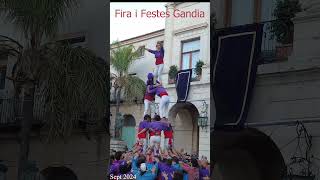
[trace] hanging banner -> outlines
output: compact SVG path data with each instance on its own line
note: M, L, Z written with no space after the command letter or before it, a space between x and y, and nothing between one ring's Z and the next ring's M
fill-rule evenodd
M182 70L177 73L176 78L176 86L177 98L177 102L186 102L186 99L187 101L189 91L191 78L192 74L192 69L187 69L189 70Z
M213 40L211 46L213 48L212 57L213 61L211 71L211 82L213 92L213 96L216 109L216 117L214 129L224 128L228 127L235 128L243 128L247 115L255 81L258 61L261 50L262 35L263 29L263 25L259 24L251 24L253 25L238 26L224 29L216 32Z

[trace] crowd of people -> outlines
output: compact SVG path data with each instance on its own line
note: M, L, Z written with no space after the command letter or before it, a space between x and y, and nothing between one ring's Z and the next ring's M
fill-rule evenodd
M133 149L123 152L115 152L111 157L109 173L109 179L127 179L150 180L209 180L210 175L209 161L204 157L199 158L196 153L189 154L184 152L184 149L176 150L174 146L173 139L174 132L170 122L168 119L168 110L170 98L165 88L163 87L161 79L164 61L164 51L161 43L157 43L156 50L145 49L151 53L155 54L156 62L155 61L156 68L154 73L150 73L147 75L146 88L146 93L144 99L145 108L144 111L144 119L140 122L137 137L137 143L131 148ZM160 97L159 110L159 115L155 114L152 120L149 112L151 104L154 104L155 96Z
M150 180L210 180L210 166L208 160L204 157L200 158L195 154L191 154L184 153L183 148L179 151L172 148L162 150L157 154L154 153L154 147L151 146L146 149L146 153L143 153L143 148L138 142L132 150L124 152L115 152L115 154L111 156L111 161L109 173L109 179L127 179Z
M159 115L155 115L152 121L150 121L151 118L148 114L144 116L144 120L140 122L139 127L138 139L137 143L133 146L132 150L123 152L115 152L111 157L111 161L109 173L109 179L128 179L151 180L208 180L210 176L210 166L207 158L203 156L200 159L196 153L189 154L185 153L183 149L178 150L174 149L172 141L173 133L170 123L164 119L161 119ZM171 133L164 133L166 131L171 131ZM161 128L161 135L158 133ZM164 139L162 144L160 139ZM147 135L151 133L151 137ZM151 138L155 136L158 138ZM169 134L169 136L164 135Z

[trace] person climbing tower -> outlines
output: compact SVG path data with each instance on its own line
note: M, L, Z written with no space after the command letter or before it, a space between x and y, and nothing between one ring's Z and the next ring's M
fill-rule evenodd
M153 79L154 77L152 73L149 73L147 76L148 80L147 78L146 86L147 86L146 92L144 96L144 115L148 114L152 115L151 114L150 108L151 110L151 106L152 104L154 109L155 93L150 93L149 94L148 89L153 88L153 81L154 81ZM148 113L149 111L150 111L150 113Z
M148 93L154 93L162 99L160 99L159 108L159 114L161 118L167 118L168 116L168 112L169 108L170 98L166 90L162 85L160 82L156 82L158 83L154 87L150 87L148 90Z
M164 49L162 44L163 43L157 42L156 46L156 50L152 50L147 48L144 49L151 53L155 55L156 60L155 63L156 67L154 73L155 78L161 83L162 83L162 80L161 76L163 71L164 63Z

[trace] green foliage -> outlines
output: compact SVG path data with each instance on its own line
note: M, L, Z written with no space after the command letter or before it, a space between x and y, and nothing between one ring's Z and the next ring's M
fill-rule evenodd
M116 48L111 51L110 63L115 70L118 74L123 74L128 73L130 65L138 58L138 53L134 48L132 45L128 46L125 46L121 47L117 42L116 44Z
M104 118L108 99L108 87L107 82L109 77L108 73L109 69L105 61L86 48L79 47L75 48L68 45L63 45L54 41L50 42L50 39L55 36L59 25L71 14L73 10L78 4L78 0L0 0L0 15L7 23L11 23L23 34L24 42L18 42L11 37L0 36L0 54L8 54L16 57L17 61L11 74L6 75L13 81L16 93L20 92L21 87L26 86L34 86L39 96L35 97L44 99L43 110L46 114L44 123L49 133L49 139L55 139L59 137L68 137L77 128L80 121L84 121L95 126L89 127L85 130L95 131L99 129L106 123ZM80 118L80 114L86 114L86 118ZM33 117L27 117L23 120L29 120Z
M132 101L136 99L136 98L141 99L142 99L145 92L145 82L139 78L138 77L129 75L129 69L132 64L136 61L139 55L139 52L135 50L133 46L120 46L117 42L116 44L116 48L114 48L111 52L110 63L112 67L116 72L115 74L112 74L113 86L115 90L116 91L123 90L123 96L126 101Z
M195 70L197 75L201 75L202 71L202 67L204 64L204 62L200 60L196 63L196 67Z
M46 94L47 106L46 104L47 120L47 125L51 135L59 136L71 135L73 128L75 128L81 119L80 119L79 115L85 113L87 117L86 121L90 124L99 124L104 123L103 121L106 105L108 101L107 91L108 93L107 84L108 78L107 73L108 69L105 62L97 57L89 50L81 47L73 48L69 46L63 46L55 44L44 52L42 59L48 62L43 64L39 74L41 85L43 88L43 94Z
M291 19L295 17L296 14L302 10L300 5L299 0L278 0L276 4L276 8L274 10L273 14L276 18L276 20L272 22L271 27L271 31L272 35L276 37L277 41L283 44L293 43L292 42L293 39L294 25Z
M24 36L30 38L33 36L36 43L41 41L43 37L49 37L56 34L59 23L65 20L79 4L79 0L25 0L1 0L0 3L2 7L0 10L0 14L4 17L6 22L13 23L16 27L20 29Z
M170 65L169 73L168 74L170 79L175 79L176 76L178 72L178 67L176 65L172 65L171 67Z
M139 78L135 76L128 76L126 79L127 81L124 86L124 96L126 100L127 101L131 101L131 102L137 99L142 99L145 93L146 87L145 82Z

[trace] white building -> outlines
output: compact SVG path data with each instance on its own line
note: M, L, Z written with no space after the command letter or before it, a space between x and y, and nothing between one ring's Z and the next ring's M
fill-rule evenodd
M210 109L210 54L209 50L210 46L210 3L167 3L166 8L172 15L175 8L184 11L192 11L196 9L203 11L206 16L195 18L176 18L172 16L166 18L165 29L129 39L120 42L121 45L132 45L137 48L143 46L150 49L155 49L157 41L164 41L165 56L164 60L165 64L164 71L162 78L164 85L167 89L170 96L169 119L174 127L174 139L176 148L184 148L185 152L190 152L194 151L198 152L200 156L204 155L210 158L210 138L209 121L206 128L198 128L197 119L205 108L207 104ZM203 67L201 77L191 83L187 103L176 104L177 98L175 84L169 84L168 73L170 66L177 65L180 70L195 68L195 63L200 60L205 64ZM145 80L147 73L152 72L155 66L153 54L146 52L135 63L130 70L131 73L136 73L141 79ZM133 119L136 128L143 116L143 104L129 104L123 103L120 108L120 112L126 115L128 121ZM114 116L111 123L111 134L114 134ZM127 142L136 140L125 137L120 137ZM115 106L111 106L111 113L114 114L115 110ZM210 113L208 108L207 118L210 119Z
M320 112L319 108L320 102L320 35L320 2L316 0L301 1L304 11L300 13L293 19L294 25L294 38L291 46L292 50L287 57L279 56L275 52L269 61L266 56L263 63L259 65L257 78L247 120L247 127L244 131L232 132L213 132L212 141L213 148L211 156L216 164L213 174L213 179L234 180L246 180L250 179L261 180L283 180L282 175L292 174L293 179L314 179L309 176L315 176L315 179L319 179L319 169L320 143L319 139L320 119ZM262 16L269 14L268 10L272 11L268 5L269 0L248 0L244 1L230 0L219 0L213 2L213 8L215 12L216 27L219 28L256 22L265 21ZM276 43L268 50L276 52L280 44ZM273 20L272 15L266 20ZM212 113L213 121L215 117Z

